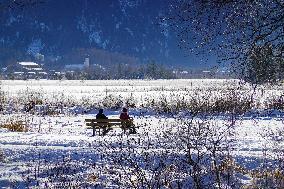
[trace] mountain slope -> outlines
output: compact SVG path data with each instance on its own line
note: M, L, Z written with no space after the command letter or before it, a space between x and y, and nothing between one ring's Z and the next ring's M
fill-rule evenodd
M0 31L0 46L1 50L0 61L4 65L16 60L31 59L38 53L45 55L46 62L53 62L56 60L61 64L67 64L68 62L63 61L64 57L75 49L99 49L115 53L120 53L127 56L139 58L142 62L149 59L154 59L160 62L169 64L178 59L174 35L170 35L167 25L160 26L158 22L158 18L165 13L170 3L168 1L158 0L153 1L147 0L121 0L105 1L99 0L95 1L89 0L74 0L62 1L50 0L42 4L21 10L17 9L1 13L0 22L1 26Z

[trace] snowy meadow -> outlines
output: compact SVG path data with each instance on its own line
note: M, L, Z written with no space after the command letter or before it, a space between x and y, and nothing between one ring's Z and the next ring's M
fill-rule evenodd
M0 130L0 188L201 188L284 188L284 156L283 152L284 132L283 124L284 118L284 86L258 86L255 91L247 84L243 84L236 80L208 80L117 80L95 81L54 81L42 80L12 81L1 81L0 98L1 105ZM106 115L110 118L118 118L122 107L128 107L130 115L133 119L137 130L137 134L124 133L121 128L114 128L104 136L92 136L92 130L86 127L85 119L94 118L100 108L104 109ZM31 101L36 103L31 110L27 112L27 106Z

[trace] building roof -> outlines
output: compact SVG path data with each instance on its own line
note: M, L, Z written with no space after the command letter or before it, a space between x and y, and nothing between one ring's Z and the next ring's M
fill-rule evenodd
M40 74L47 75L47 72L37 72Z
M38 71L42 71L44 69L40 68L33 68L33 70Z
M43 68L41 67L42 66L34 62L18 62L18 66L19 65L24 69L28 71L34 71L38 72L39 71L43 71Z
M18 62L20 65L25 66L38 66L38 64L33 62Z
M24 74L24 72L14 72L14 74Z

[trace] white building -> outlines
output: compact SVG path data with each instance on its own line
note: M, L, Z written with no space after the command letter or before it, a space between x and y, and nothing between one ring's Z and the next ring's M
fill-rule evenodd
M40 72L38 71L43 71L43 67L42 69L41 65L38 64L33 62L18 62L18 63L24 70L31 71Z
M67 71L82 71L82 70L90 68L90 61L89 57L86 57L83 63L84 64L75 64L65 65L64 70Z
M4 72L6 75L6 77L11 77L15 79L46 79L48 74L43 70L42 66L34 62L17 62L16 64L8 66L5 70Z
M84 69L85 68L84 64L72 64L68 65L65 65L64 70L67 71L79 71Z
M86 58L85 59L84 64L85 68L89 68L90 64L89 57L88 57Z

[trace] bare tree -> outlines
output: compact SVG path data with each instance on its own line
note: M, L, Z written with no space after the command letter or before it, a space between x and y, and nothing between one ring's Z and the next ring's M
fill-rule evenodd
M244 80L249 82L255 85L259 84L268 83L273 83L277 82L277 80L281 79L281 76L277 74L283 71L281 67L282 61L280 58L276 57L273 56L273 50L270 45L260 46L256 46L251 50L251 54L249 55L246 63L242 69L242 73Z
M173 27L177 32L179 39L179 45L186 50L198 54L204 54L213 53L218 55L220 61L228 61L240 64L245 64L249 58L255 46L264 47L270 44L272 51L272 56L283 59L284 51L284 0L179 0L173 4L167 17L162 18L162 22Z

